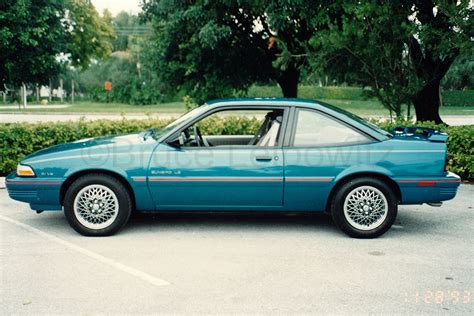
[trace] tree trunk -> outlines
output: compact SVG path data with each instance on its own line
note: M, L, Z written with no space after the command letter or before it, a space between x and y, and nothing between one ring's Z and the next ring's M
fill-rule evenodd
M300 72L294 65L290 64L286 70L282 72L281 76L279 77L277 81L281 88L284 98L296 98L298 94L298 87Z
M437 124L444 124L439 114L440 100L440 79L433 79L427 84L419 91L417 93L413 99L413 103L415 108L416 116L418 122L429 121L433 121Z

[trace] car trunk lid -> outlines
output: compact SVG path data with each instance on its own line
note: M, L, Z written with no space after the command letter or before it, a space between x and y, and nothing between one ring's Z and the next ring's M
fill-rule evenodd
M411 127L399 126L394 128L390 131L393 135L393 137L398 139L415 140L423 140L433 142L440 142L445 143L449 136L445 133L435 129L415 126Z

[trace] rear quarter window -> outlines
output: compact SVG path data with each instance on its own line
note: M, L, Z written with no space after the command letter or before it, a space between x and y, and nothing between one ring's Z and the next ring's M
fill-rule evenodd
M371 142L370 138L364 134L338 121L313 110L299 109L297 112L295 134L294 132L293 146L298 147L304 147L323 146L365 143Z

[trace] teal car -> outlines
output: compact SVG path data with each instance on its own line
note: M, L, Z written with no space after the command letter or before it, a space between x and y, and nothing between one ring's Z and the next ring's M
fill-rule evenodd
M79 233L89 236L102 236L114 234L124 226L133 212L257 211L280 212L331 212L335 224L350 237L371 238L379 236L388 230L396 218L398 205L427 203L438 206L441 202L455 197L460 181L458 176L446 170L446 145L447 135L430 129L398 128L389 133L352 114L320 102L300 99L256 98L214 100L189 112L162 129L152 129L137 134L87 139L48 148L29 155L18 164L17 170L5 179L10 198L27 203L39 213L45 210L63 210L70 225ZM257 127L243 135L220 125L222 121L215 118L232 116L243 125L251 119Z

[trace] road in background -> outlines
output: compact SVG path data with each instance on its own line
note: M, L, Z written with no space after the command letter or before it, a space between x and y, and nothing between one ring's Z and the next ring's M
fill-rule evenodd
M62 104L57 104L59 105L53 104L49 105L28 105L27 108L28 110L47 109L62 109L70 107L70 105ZM17 111L21 111L21 109L19 106L5 105L0 105L0 110L4 110L4 109L8 110Z
M424 206L401 206L395 226L381 238L370 240L351 239L342 234L327 215L282 215L188 214L136 216L119 235L105 238L88 238L80 236L69 227L62 212L47 212L37 215L25 205L9 199L5 190L0 189L0 265L1 269L0 314L21 313L79 313L83 314L148 313L254 313L262 314L317 313L403 313L418 314L451 313L473 315L474 229L473 203L474 185L461 185L458 197L439 208Z

